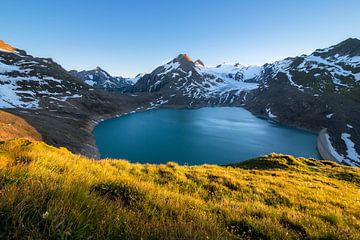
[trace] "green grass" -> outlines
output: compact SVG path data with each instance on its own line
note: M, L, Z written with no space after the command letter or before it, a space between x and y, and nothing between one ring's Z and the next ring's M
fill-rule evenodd
M328 161L320 161L275 154L228 166L203 165L199 166L180 166L175 163L169 163L164 165L142 164L133 164L123 160L107 160L97 161L73 154L63 148L55 148L40 142L21 139L0 142L0 239L249 239L360 239L360 169L347 167Z

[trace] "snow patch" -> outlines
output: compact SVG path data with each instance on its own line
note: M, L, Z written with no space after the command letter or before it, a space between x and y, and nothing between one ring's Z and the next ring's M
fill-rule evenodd
M340 155L334 148L331 143L329 134L325 134L325 136L329 150L331 155L335 157L336 158L338 162L342 162L344 159L343 155Z
M92 86L93 86L97 83L95 81L91 80L85 80L84 82L89 85Z
M291 65L293 61L290 59L285 59L287 60L278 61L273 64L273 77L274 77L280 72L285 73L291 85L295 87L300 91L304 92L304 87L301 85L295 83L290 72Z
M359 161L360 160L360 156L357 152L355 148L355 144L351 141L351 135L348 133L342 133L341 138L345 143L347 147L347 157L352 160L357 161Z
M168 63L162 66L165 70L165 71L156 75L160 76L165 75L173 70L176 70L180 65L180 63L178 62L171 62L169 63Z
M20 71L20 67L18 66L12 65L8 65L0 62L0 74L10 72L16 71Z
M266 108L266 112L267 112L269 118L277 118L277 116L272 113L270 108Z
M334 114L335 113L330 113L332 114L328 114L327 113L326 118L331 119Z

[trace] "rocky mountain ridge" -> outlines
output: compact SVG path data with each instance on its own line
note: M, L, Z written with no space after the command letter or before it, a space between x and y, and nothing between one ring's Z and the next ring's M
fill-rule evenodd
M241 90L239 92L269 87L268 82L275 80L281 75L285 74L290 86L296 88L302 92L311 92L315 94L320 94L324 92L338 92L343 93L359 86L360 80L360 53L357 52L360 44L360 40L356 39L348 39L332 47L316 50L313 54L291 58L287 58L283 60L261 66L243 66L239 64L221 64L215 67L207 67L199 60L193 62L187 54L182 54L165 64L160 66L150 73L143 76L134 86L133 91L138 92L148 91L149 92L168 91L172 89L170 92L178 91L185 96L195 99L200 98L204 100L213 96L219 96L228 94L234 90Z
M112 76L107 72L99 67L95 69L86 71L80 71L72 70L68 72L73 76L78 78L82 80L88 85L94 88L104 89L109 90L118 91L122 92L127 90L133 85L133 81L129 78L117 77Z
M66 70L49 58L40 58L31 56L22 50L16 49L7 44L6 48L0 47L0 108L29 108L33 109L40 108L49 108L51 104L61 105L61 102L65 102L70 98L81 98L81 92L88 89L87 85L83 83L79 80L71 76ZM14 51L7 51L11 48Z

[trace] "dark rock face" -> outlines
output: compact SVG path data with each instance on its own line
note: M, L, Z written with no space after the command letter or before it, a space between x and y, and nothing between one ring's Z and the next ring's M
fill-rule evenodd
M114 77L112 76L107 72L99 67L95 68L97 69L86 71L81 71L79 72L75 70L68 71L73 76L82 80L87 84L92 87L102 89L113 91L118 91L123 92L128 90L133 84L133 82L126 78L120 77Z
M204 67L205 67L204 63L200 60L199 59L194 62L195 66Z
M341 56L349 56L351 57L356 56L360 56L360 40L355 38L350 38L338 44L333 46L326 49L317 49L314 53L314 55L320 56L324 58L334 56L337 54Z

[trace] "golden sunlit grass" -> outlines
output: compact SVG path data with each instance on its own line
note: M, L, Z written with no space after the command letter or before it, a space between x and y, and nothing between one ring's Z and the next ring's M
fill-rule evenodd
M19 137L26 138L33 140L42 140L41 136L33 127L29 125L26 121L19 117L14 115L0 110L0 139L5 140Z
M203 165L199 166L180 166L175 163L169 163L165 165L133 164L123 160L109 160L97 161L73 154L63 148L50 147L44 143L20 139L0 142L0 238L19 239L146 239L335 239L360 239L360 169L347 167L328 161L319 161L275 154L230 166Z

